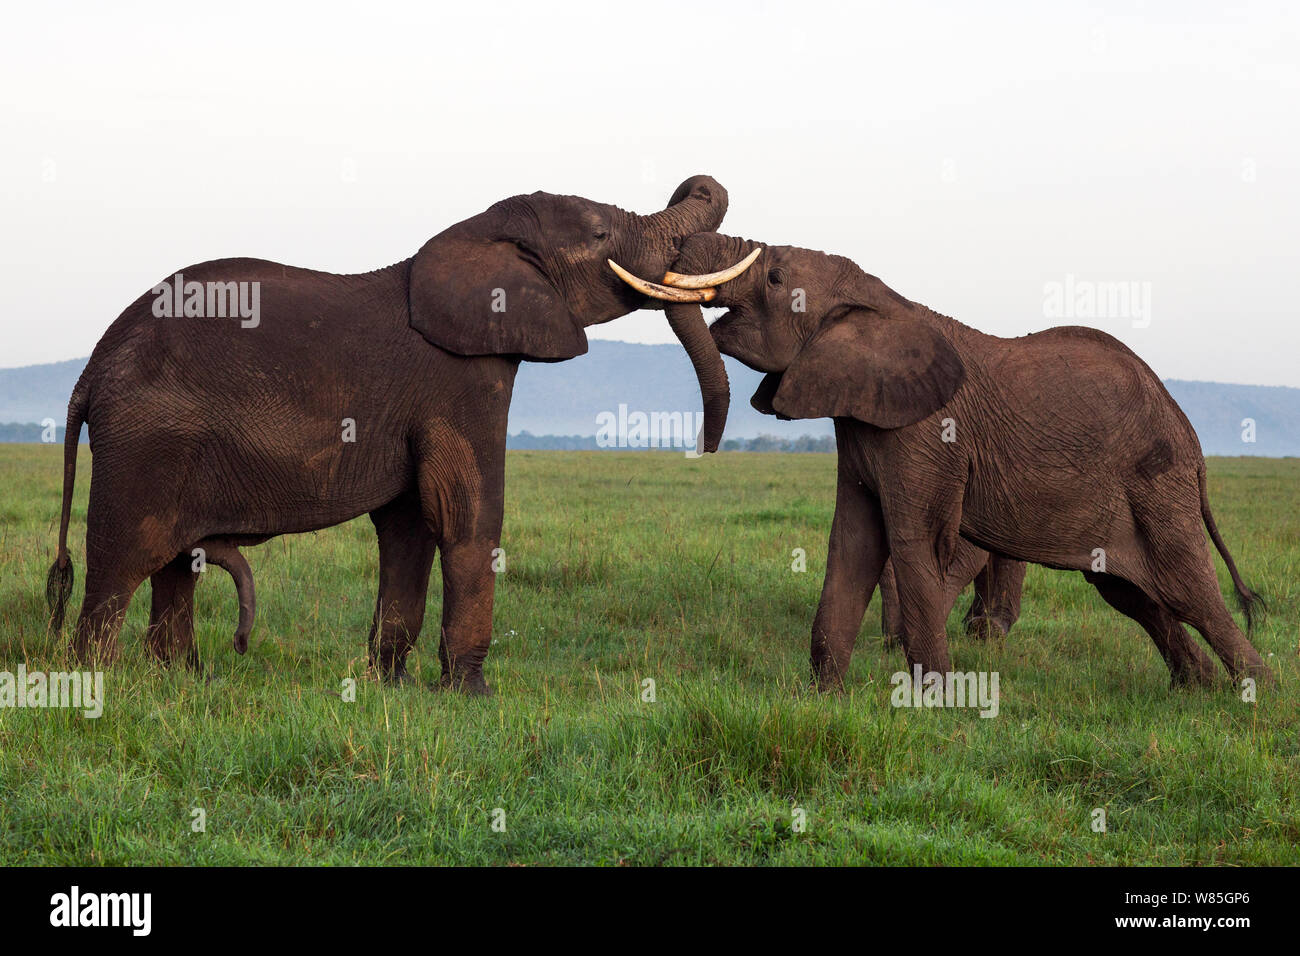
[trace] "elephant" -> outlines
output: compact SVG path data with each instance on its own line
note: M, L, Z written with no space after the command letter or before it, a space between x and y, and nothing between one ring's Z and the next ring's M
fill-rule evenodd
M1166 663L1173 685L1213 683L1217 669L1182 625L1198 630L1232 677L1272 677L1223 601L1205 531L1228 569L1249 632L1262 601L1242 580L1209 508L1205 459L1192 426L1153 371L1134 352L1108 333L1085 327L1056 327L1018 338L993 337L909 300L844 257L801 248L770 246L715 233L688 237L672 270L660 281L632 274L634 289L671 300L670 310L695 309L704 301L727 310L709 329L718 350L765 375L751 402L759 410L790 419L832 417L838 450L836 502L822 594L812 627L811 654L814 679L821 690L841 690L863 615L887 558L894 565L908 668L944 674L952 672L943 621L964 542L1001 558L1082 572L1106 602L1144 627ZM681 303L678 277L757 253L759 261L744 276L687 304Z
M87 520L86 592L72 645L76 657L112 659L129 598L147 577L153 586L147 644L155 657L200 666L193 638L193 592L202 559L227 569L235 579L241 607L235 647L244 651L255 610L252 575L238 549L283 534L311 531L369 514L379 542L379 587L368 640L370 666L389 681L406 678L406 659L420 632L434 553L441 554L443 589L439 687L489 694L482 668L490 644L496 562L502 529L507 411L520 361L559 362L587 352L586 329L654 303L619 280L605 262L614 256L635 270L663 272L676 257L686 236L718 228L729 204L726 190L709 176L685 180L662 211L643 216L579 197L538 192L506 199L434 236L411 258L371 272L343 276L249 258L222 259L188 267L138 298L113 322L96 347L69 401L58 553L47 580L53 630L60 630L73 575L67 537L80 428L88 422L94 463ZM725 370L699 313L669 317L696 370L704 401L703 450L716 451L729 403Z
M968 635L982 640L1007 635L1020 616L1021 595L1027 565L1022 562L989 553L962 538L958 543L953 562L946 577L946 587L943 602L947 610L944 616L946 620L961 593L968 584L974 583L974 597L963 620L963 629ZM882 568L879 585L882 601L881 628L887 644L901 642L902 622L897 586L892 560L887 559Z

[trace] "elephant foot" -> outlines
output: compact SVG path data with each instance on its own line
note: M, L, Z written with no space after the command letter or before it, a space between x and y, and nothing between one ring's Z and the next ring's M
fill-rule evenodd
M844 691L843 675L839 671L829 667L819 667L814 662L812 685L816 692L823 694L841 695Z
M71 647L71 656L73 661L80 666L92 668L109 667L116 661L118 654L117 641L113 641L101 643L93 641L73 643Z
M488 685L480 672L470 674L444 674L435 689L441 692L451 691L474 697L491 697L495 693Z
M404 668L393 671L382 672L380 678L384 685L392 687L399 687L412 685L417 683L416 679Z
M1277 681L1276 677L1263 661L1258 659L1254 662L1239 666L1234 675L1234 682L1238 687L1244 677L1253 678L1259 686L1270 687L1275 685Z
M1009 629L999 620L993 617L984 615L970 618L965 623L965 633L971 638L982 641L1006 638Z
M405 654L400 660L394 655L384 654L378 655L372 654L368 663L369 674L382 683L389 686L400 686L416 681L408 672L405 665Z
M1170 690L1198 687L1203 688L1213 687L1221 683L1221 678L1216 669L1211 666L1209 668L1183 669L1171 671Z

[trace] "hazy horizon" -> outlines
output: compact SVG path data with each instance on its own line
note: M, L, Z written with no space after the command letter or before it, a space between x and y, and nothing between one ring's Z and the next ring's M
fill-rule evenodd
M994 335L1016 335L1057 324L1087 324L1118 335L1166 379L1300 387L1300 331L1289 296L1300 246L1300 132L1293 118L1300 78L1293 48L1300 12L1281 4L1144 3L1140 13L1077 1L1045 9L1023 2L976 10L948 2L908 8L757 4L659 5L651 18L597 4L436 9L375 2L362 22L351 5L321 3L308 16L248 2L200 12L155 3L18 9L10 15L0 108L11 143L0 155L0 300L5 310L0 367L15 368L85 356L121 309L163 277L194 262L242 254L337 272L361 272L409 257L430 236L508 195L539 190L579 194L643 213L661 208L679 181L698 172L716 176L732 196L724 232L844 254L906 296ZM592 339L672 343L662 312L640 312L588 331ZM1118 288L1125 304L1080 315L1055 314L1060 291L1087 287L1102 297Z

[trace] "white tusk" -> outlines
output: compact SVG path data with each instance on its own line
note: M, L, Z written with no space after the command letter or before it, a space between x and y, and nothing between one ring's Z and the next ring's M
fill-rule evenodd
M654 298L668 301L697 303L710 301L717 295L716 290L711 288L692 290L673 288L644 280L628 272L611 259L606 260L612 270L627 284L638 291Z
M662 280L664 285L682 289L696 289L713 287L736 278L745 272L763 251L761 247L755 249L746 257L735 265L723 271L702 275L690 275L671 272L666 273Z

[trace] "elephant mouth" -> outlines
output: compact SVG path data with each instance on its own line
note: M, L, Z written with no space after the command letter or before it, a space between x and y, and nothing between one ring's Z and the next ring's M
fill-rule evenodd
M715 317L709 324L710 331L716 338L717 334L725 332L729 325L734 322L735 316L734 310L729 309L720 315Z
M730 309L712 323L709 327L709 332L719 352L735 359L752 370L767 373L781 373L785 368L776 368L765 356L752 326L745 322L745 317L735 309Z

